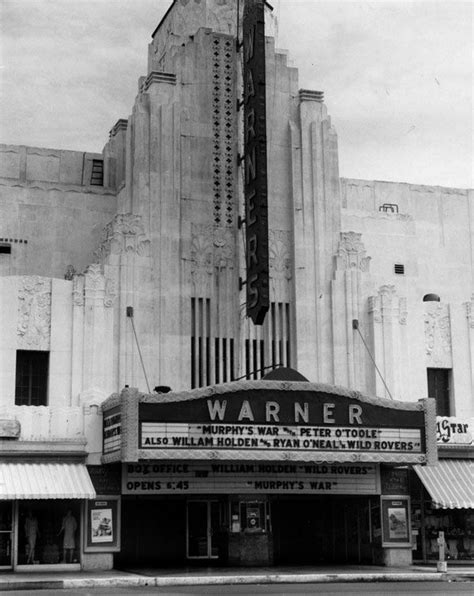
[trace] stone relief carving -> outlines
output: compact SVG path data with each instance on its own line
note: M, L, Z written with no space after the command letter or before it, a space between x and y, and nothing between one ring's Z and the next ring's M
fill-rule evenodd
M102 272L102 267L99 263L95 263L88 266L85 272L85 283L84 288L87 296L88 291L105 291L105 278Z
M290 280L292 277L292 272L290 248L290 234L286 231L269 230L269 254L270 276L273 279Z
M51 279L47 279L37 276L21 277L19 286L18 299L18 324L17 328L18 342L18 348L23 349L29 349L48 350L50 346L51 312L51 298L52 286Z
M340 239L338 251L336 257L336 269L358 269L362 272L368 272L371 258L366 256L366 252L365 247L361 239L362 234L353 232L342 232L340 235Z
M234 235L231 229L223 227L216 227L212 225L202 225L194 224L192 228L191 252L190 256L191 264L191 274L193 283L197 284L207 281L208 276L226 269L233 269L235 256Z
M372 314L375 323L381 323L381 319L382 320L379 306L379 302L378 297L374 296L370 296L368 299L368 310L369 314Z
M74 276L77 273L73 265L68 265L68 266L64 275L64 279L71 282Z
M237 21L235 0L214 0L203 3L202 0L178 0L174 5L162 25L162 35L157 35L153 45L153 52L160 57L171 50L175 46L180 46L189 36L194 35L198 29L206 27L216 32L234 35Z
M74 275L72 280L73 282L73 290L72 294L73 298L73 304L77 306L84 306L84 275Z
M104 228L102 241L98 250L95 254L99 261L103 262L110 254L119 254L125 252L133 252L140 256L148 256L149 252L150 241L146 236L141 219L141 215L130 214L119 214Z
M440 303L426 303L426 309L424 317L425 343L426 354L434 364L449 366L451 362L451 350L452 346L451 339L451 330L449 305Z
M399 323L402 325L406 325L407 321L408 314L407 305L407 298L403 297L399 299Z
M470 329L474 329L474 296L473 294L470 301L465 303L466 311L466 315L468 322L469 327Z
M408 313L407 306L407 301L406 297L397 297L396 293L396 289L394 285L388 284L380 287L378 291L378 295L369 297L368 302L368 310L373 316L375 323L380 323L388 316L395 316L401 325L406 325Z
M212 42L212 71L213 75L212 96L213 152L213 183L214 223L218 226L223 225L232 226L234 219L234 199L235 135L235 113L233 109L235 93L235 43L229 38L214 34Z
M106 278L105 283L104 306L108 308L112 307L114 303L117 296L117 290L115 281L111 278Z
M96 263L90 265L83 274L73 276L73 304L77 306L84 306L85 299L92 299L103 303L104 306L108 308L114 305L117 294L115 279L105 277L102 269L102 265Z

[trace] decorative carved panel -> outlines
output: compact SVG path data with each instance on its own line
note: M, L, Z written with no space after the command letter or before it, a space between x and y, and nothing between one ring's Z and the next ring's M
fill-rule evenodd
M408 315L407 306L407 299L404 297L397 297L395 286L387 284L380 287L377 296L370 296L368 300L368 312L372 314L375 323L382 323L383 320L388 317L396 317L401 325L406 325Z
M290 235L288 231L274 230L269 230L269 246L270 276L273 279L288 280L292 279L292 263L290 249Z
M474 296L473 294L470 301L465 303L466 311L466 315L468 323L470 329L474 329Z
M366 252L365 247L361 239L362 234L353 232L342 232L340 235L340 239L338 251L336 258L336 270L347 269L358 269L363 272L368 272L371 258L366 256Z
M234 222L234 170L236 157L235 152L235 104L236 100L235 81L235 41L227 36L214 35L212 42L212 113L213 135L213 208L214 223L218 226L231 226Z
M47 279L36 276L20 278L18 297L18 323L17 330L18 340L17 349L40 350L50 350L51 310L51 279Z
M449 304L437 303L425 303L424 327L425 331L425 350L432 366L445 367L450 367L452 364L452 353L451 330Z
M73 282L73 304L76 306L84 306L84 275L74 275L72 280Z
M78 275L74 275L73 280L73 304L76 306L83 306L86 298L103 304L107 308L113 306L117 295L117 290L115 280L105 277L103 272L102 265L96 263L89 265L84 274Z
M190 259L192 280L194 284L206 283L208 276L226 269L234 269L235 245L234 234L231 229L223 227L217 227L210 225L196 225L192 225L192 238Z
M118 254L126 252L133 252L140 256L148 256L149 252L150 241L146 236L142 222L141 215L130 214L118 214L114 218L104 229L102 242L97 252L95 253L99 261L103 262L110 254Z

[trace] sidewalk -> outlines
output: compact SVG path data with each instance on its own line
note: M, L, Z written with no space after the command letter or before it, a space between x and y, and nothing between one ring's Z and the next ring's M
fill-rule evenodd
M462 581L474 580L474 567L449 567L446 573L438 573L435 567L415 566L404 568L345 566L341 567L281 567L246 569L230 568L214 568L158 569L142 569L131 572L116 570L105 572L74 572L0 573L0 592L8 590L69 589L111 587L153 586L157 587L195 585L211 585L293 583L371 582Z

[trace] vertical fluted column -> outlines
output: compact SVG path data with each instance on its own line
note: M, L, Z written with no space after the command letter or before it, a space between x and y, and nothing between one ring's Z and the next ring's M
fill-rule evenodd
M353 232L340 233L338 252L335 257L335 266L334 277L331 284L332 298L333 355L334 363L334 383L360 390L366 390L366 380L365 351L358 335L358 331L353 328L353 321L357 320L360 324L359 328L361 333L365 333L365 315L363 307L362 286L364 277L369 273L370 257L366 256L365 248L361 240L361 235Z

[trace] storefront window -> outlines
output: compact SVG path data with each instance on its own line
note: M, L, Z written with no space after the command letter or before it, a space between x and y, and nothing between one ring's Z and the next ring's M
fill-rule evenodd
M21 502L19 506L18 547L18 565L29 564L35 565L40 564L78 563L80 550L79 540L80 532L80 503L68 500L41 501L40 500Z
M470 510L440 510L425 508L425 537L427 548L427 557L430 559L438 559L439 555L439 548L437 540L440 531L444 532L446 544L446 558L449 560L474 560L474 513Z
M0 502L0 568L5 567L11 567L12 534L12 504L10 500L5 502Z

